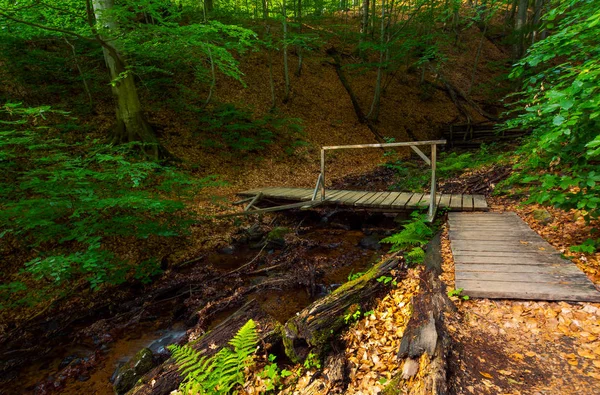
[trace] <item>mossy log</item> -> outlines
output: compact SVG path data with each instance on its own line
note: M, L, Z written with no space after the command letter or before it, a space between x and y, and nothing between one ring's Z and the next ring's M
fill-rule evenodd
M359 310L363 311L372 298L384 285L376 280L381 276L390 275L390 271L398 267L400 263L404 261L402 256L395 256L376 265L359 278L344 284L328 295L316 301L286 322L282 335L286 353L293 362L300 362L304 360L311 349L320 350L327 341L347 323L345 317Z
M260 342L268 345L280 341L281 325L261 309L259 305L255 300L251 300L214 328L199 339L188 344L190 346L208 356L213 355L229 342L246 322L251 319L255 321L260 331L259 336ZM183 378L179 373L178 367L171 358L152 370L139 380L137 384L128 394L133 395L167 395L178 388Z
M384 394L394 394L399 393L399 383L417 374L419 370L419 358L426 353L430 358L429 371L425 372L423 393L432 394L447 394L447 358L450 348L450 340L444 322L444 313L453 313L457 310L454 305L448 298L445 285L439 278L442 263L440 235L438 234L431 240L426 249L425 263L426 267L420 277L420 287L423 291L412 299L413 313L408 323L401 342L397 360L404 361L402 372L398 374L386 389Z

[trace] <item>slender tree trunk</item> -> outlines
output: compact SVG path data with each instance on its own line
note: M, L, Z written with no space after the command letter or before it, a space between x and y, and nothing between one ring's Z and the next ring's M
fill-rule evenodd
M470 82L469 88L467 92L467 96L471 94L474 83L476 73L478 64L482 49L483 43L485 39L488 27L489 22L490 21L486 22L482 34L476 55L475 62L474 64Z
M68 44L72 51L73 56L73 60L82 80L85 92L88 97L90 111L94 111L94 105L92 96L90 91L89 86L78 60L76 50L74 45L68 40L65 35L64 40Z
M533 44L537 41L539 33L538 30L540 26L540 22L544 5L544 0L535 0L533 20L532 21L532 37L531 44Z
M128 68L126 62L112 41L107 40L101 36L99 38L102 42L105 61L110 74L112 90L117 102L116 114L117 122L112 141L114 143L140 142L144 143L143 149L147 156L154 159L158 159L161 148L155 135L154 131L145 118L134 81L134 77ZM116 22L107 14L106 18L103 14L114 6L114 0L93 0L93 12L96 19L109 30L115 30L117 27Z
M515 23L515 31L516 41L514 51L515 58L518 59L522 57L525 51L525 29L527 22L528 0L519 0L519 3Z
M301 76L303 64L303 55L302 46L298 44L297 48L298 56L298 66L296 74L299 78ZM298 0L297 7L297 18L299 25L299 29L298 33L301 35L303 30L302 21L302 0Z
M371 0L372 5L371 20L371 35L374 39L375 26L376 8L376 0Z
M216 78L215 65L211 50L208 47L208 52L211 68L211 84L210 86L208 95L206 100L202 108L205 108L210 102L212 98L216 84Z
M380 61L378 69L374 96L369 113L366 117L374 121L378 119L380 107L381 89L381 85L383 70L384 56L386 52L384 48L385 40L385 0L382 0L381 7L381 20L380 43L381 47L380 52Z
M359 54L362 58L364 56L364 52L361 47L366 40L368 32L369 16L369 0L363 0L361 11L362 15L361 16L360 37L359 46Z
M285 93L283 103L287 103L290 97L290 81L288 63L288 47L287 40L288 36L287 21L287 16L285 4L285 0L282 0L282 14L283 20L282 18L283 30L283 47L284 69L285 89Z
M203 0L204 6L207 12L209 13L213 11L214 7L214 5L213 0Z

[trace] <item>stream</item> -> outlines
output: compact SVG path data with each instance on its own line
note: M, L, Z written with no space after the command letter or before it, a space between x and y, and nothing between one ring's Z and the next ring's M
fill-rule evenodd
M190 292L168 294L164 303L147 304L154 307L142 309L128 324L118 327L105 317L78 325L64 341L22 367L0 375L1 394L112 394L117 370L141 350L148 347L152 352L155 365L168 357L167 344L186 342L188 329L199 326L208 331L235 311L246 301L254 298L266 313L282 323L317 299L346 281L350 275L365 271L388 250L377 241L398 229L398 215L347 211L314 211L289 213L283 218L277 216L278 226L261 224L240 232L230 245L208 254L193 264L174 269L170 276L190 281L182 288ZM238 298L230 298L241 289L248 291ZM276 285L268 285L276 279L290 279ZM204 315L198 319L198 310L203 310Z

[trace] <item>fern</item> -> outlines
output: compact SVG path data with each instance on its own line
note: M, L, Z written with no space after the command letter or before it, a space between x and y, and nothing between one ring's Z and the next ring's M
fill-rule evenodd
M425 256L425 251L420 247L414 247L407 253L406 257L408 262L414 264L419 264L424 262Z
M427 221L427 216L418 212L414 212L411 214L412 220L408 221L404 227L400 232L381 240L382 243L387 243L392 244L392 251L396 251L405 250L411 247L422 247L430 240L433 235L433 231L430 227Z
M229 343L233 348L223 347L218 353L211 357L202 356L199 352L188 346L172 345L168 347L172 353L181 373L185 378L180 387L184 394L227 394L236 393L233 388L244 383L244 369L252 364L251 356L255 351L258 341L256 326L253 320L249 320L237 333Z

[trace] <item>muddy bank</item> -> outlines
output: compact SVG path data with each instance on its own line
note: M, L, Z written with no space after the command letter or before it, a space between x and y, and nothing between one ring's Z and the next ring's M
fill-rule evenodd
M266 313L282 323L315 300L327 294L347 280L349 275L364 271L386 251L377 241L398 227L394 215L359 213L347 211L310 211L289 213L284 217L258 221L250 226L241 228L229 244L190 263L170 268L145 296L131 292L131 299L76 323L59 323L61 336L53 342L39 337L39 344L46 344L36 355L20 354L18 349L7 350L22 359L4 360L0 380L4 393L12 394L33 393L39 394L54 393L112 393L116 370L142 349L149 346L153 353L152 367L164 360L168 354L157 346L165 347L169 342L184 342L189 335L197 336L212 328L249 300L255 299Z

